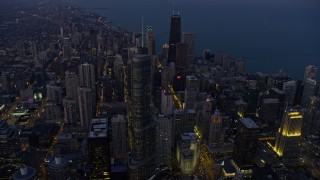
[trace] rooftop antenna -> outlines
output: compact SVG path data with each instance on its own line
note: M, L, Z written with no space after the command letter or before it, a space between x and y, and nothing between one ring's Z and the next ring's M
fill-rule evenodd
M142 44L141 42L142 45L142 49L144 46L144 17L142 17L142 34L141 32L142 36Z

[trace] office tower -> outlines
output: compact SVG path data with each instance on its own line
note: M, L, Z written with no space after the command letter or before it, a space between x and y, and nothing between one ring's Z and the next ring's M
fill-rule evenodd
M68 98L64 98L63 100L64 116L64 121L69 124L73 124L77 122L78 117L78 113L77 111L78 107L74 100Z
M16 171L12 176L14 180L32 180L36 178L37 174L37 172L35 168L31 167L27 167L26 165L22 165L19 170Z
M231 57L228 55L223 55L222 60L222 67L227 70L230 66L231 61Z
M69 161L64 158L63 158L59 155L58 155L50 161L49 160L48 165L49 179L69 179L70 177L70 170L68 162Z
M167 89L163 89L161 93L161 114L168 115L172 115L173 111L173 94Z
M188 66L187 57L187 55L188 47L186 43L177 43L176 46L176 57L175 61L176 69L179 70L186 70Z
M12 173L17 169L20 167L21 147L18 137L18 132L9 126L6 121L0 120L0 177L4 179L11 179L12 177Z
M260 123L268 127L273 129L277 123L278 124L279 118L279 99L273 98L264 98L261 103L259 110L258 108L259 117L259 119L258 117Z
M84 64L79 65L79 75L80 79L79 84L82 88L83 87L89 88L93 90L95 89L95 82L96 84L95 78L94 65L86 63Z
M166 59L168 59L169 51L169 47L170 47L166 42L165 45L164 43L162 47L163 51L162 56Z
M175 67L175 62L169 62L168 65L168 82L175 84L174 81L176 72Z
M256 149L258 145L258 141L259 135L261 131L260 127L250 118L241 118L243 119L239 119L239 125L237 128L234 144L233 158L236 169L240 172L246 177L250 177L251 175L256 153Z
M114 86L115 92L114 90L115 96L115 100L120 102L125 100L123 98L124 96L124 75L123 77L124 71L124 67L123 69L124 64L123 61L122 56L118 55L116 55L116 58L114 62Z
M92 119L88 136L87 144L88 150L88 165L90 168L90 179L110 179L110 148L109 150L110 145L108 131L108 123L106 118L101 118L99 119Z
M64 42L63 47L62 45L63 58L68 59L70 59L72 55L72 50L71 43L69 42Z
M111 158L115 159L114 160L115 165L121 165L125 164L124 160L125 161L127 157L127 130L126 121L124 115L114 115L111 120L111 129L112 133L110 145Z
M304 137L311 136L317 136L320 132L320 98L315 96L314 96L310 98L310 102L305 112L304 113L303 126L302 130L302 134Z
M79 79L80 79L79 83L80 87L84 87L89 88L91 89L92 99L92 104L95 105L91 108L95 109L97 99L96 96L96 86L95 69L94 65L86 63L84 64L79 65Z
M235 69L237 73L244 73L244 71L245 61L243 59L239 58L240 59L235 60Z
M62 91L61 86L56 84L52 81L53 82L49 82L46 86L47 94L47 98L50 102L51 101L55 102L60 103L62 99Z
M147 26L147 30L146 35L147 36L146 43L148 50L148 55L151 56L155 54L155 44L153 36L153 30L151 26Z
M192 32L184 32L183 35L184 39L183 37L183 42L187 44L187 62L188 64L192 64L195 57L196 51L196 33Z
M194 109L197 96L198 92L198 79L194 76L186 76L186 83L185 92L184 109Z
M169 80L169 69L166 67L162 69L161 74L161 86L163 89L167 88Z
M117 93L117 90L113 91L114 89L115 84L113 82L112 78L109 76L103 76L101 79L101 84L99 90L100 90L99 95L101 100L102 97L102 102L112 102L113 100L113 92ZM116 100L117 102L117 99L115 96Z
M210 123L212 111L213 99L208 96L202 103L202 111L199 110L197 113L197 119L196 124L195 131L199 139L203 140L207 142L209 141L209 135Z
M77 103L78 101L78 92L77 92L79 85L79 76L76 74L72 72L67 71L65 74L65 81L66 93L66 97L73 100Z
M10 86L11 82L10 77L10 73L8 72L2 72L1 75L1 83L2 87L1 85L3 91L8 91L10 89L11 85Z
M183 133L179 138L176 149L176 156L178 163L178 165L182 173L186 175L190 175L195 171L200 154L200 142L197 137L194 133Z
M93 111L92 106L93 108L92 95L92 90L89 88L83 87L79 87L78 90L78 96L79 106L80 118L81 126L85 127L87 130L89 127L90 123L93 116Z
M50 102L51 103L47 103L44 107L45 116L47 124L48 123L57 123L57 124L61 122L62 118L62 112L61 112L62 110L61 105L60 105Z
M215 51L214 58L214 64L217 65L222 65L223 56L221 52L222 51L217 51L216 53Z
M181 133L193 132L194 130L194 126L196 125L195 116L195 110L193 109L182 110L180 109L175 109L173 113L173 121L174 133L175 137L179 137Z
M157 167L161 168L166 167L170 167L172 154L173 142L172 132L173 128L172 118L169 116L160 115L155 117L156 127L156 155L157 153L156 161Z
M309 78L313 79L314 80L316 79L317 73L317 67L313 65L308 65L305 69L304 77L304 81L305 81Z
M178 15L172 15L171 18L170 32L169 43L169 49L168 58L168 62L175 62L176 58L176 44L180 42L181 42L181 17Z
M152 118L151 113L151 108L150 75L151 70L150 69L150 56L146 55L137 55L132 58L130 72L131 70L130 85L131 83L130 108L130 112L128 125L129 131L129 142L131 150L131 156L129 162L130 179L147 179L151 177L154 172L155 168L155 124Z
M297 86L297 85L296 81L292 80L290 81L288 81L283 83L283 87L282 89L283 91L286 95L286 102L287 102L289 106L293 106L294 104L296 94Z
M219 110L215 110L214 114L213 114L210 122L209 137L208 146L211 148L216 148L222 145L223 141L223 134L222 119L221 114Z
M302 112L299 109L295 108L287 107L286 111L284 113L282 120L282 122L277 134L276 141L274 148L275 152L280 156L285 157L283 158L290 159L299 158L300 154L300 146L301 130L302 126L303 118Z
M316 95L317 85L317 81L310 78L307 78L304 83L304 87L301 100L301 106L302 108L306 108L310 101L310 99L311 97Z

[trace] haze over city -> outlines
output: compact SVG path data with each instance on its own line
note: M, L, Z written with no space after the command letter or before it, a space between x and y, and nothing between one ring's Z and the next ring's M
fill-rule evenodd
M320 2L316 0L251 1L247 0L156 0L152 1L142 0L13 0L0 2L0 179L126 179L139 180L176 179L320 179L320 93L318 68L320 64Z

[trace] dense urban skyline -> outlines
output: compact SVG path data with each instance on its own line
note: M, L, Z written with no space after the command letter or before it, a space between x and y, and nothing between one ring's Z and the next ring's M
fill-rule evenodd
M275 69L273 74L262 72L248 72L246 66L251 63L246 58L218 49L201 49L201 53L197 52L198 47L202 47L204 42L199 40L202 35L191 27L183 28L189 16L177 11L165 15L168 32L166 43L158 43L156 20L150 25L142 15L137 23L142 28L138 31L134 32L113 24L110 20L93 11L98 10L108 11L108 7L90 8L79 7L67 1L43 1L33 0L29 2L14 0L0 3L5 13L0 14L0 179L130 179L134 180L155 179L320 179L320 93L317 64L309 64L295 69L304 72L300 78L292 77L282 69ZM203 22L209 17L199 16ZM274 7L283 7L281 2ZM125 15L130 16L129 12L123 11ZM212 40L212 44L218 43Z

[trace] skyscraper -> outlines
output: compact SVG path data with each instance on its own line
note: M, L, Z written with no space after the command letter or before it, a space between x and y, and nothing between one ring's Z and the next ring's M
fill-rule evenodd
M186 43L177 43L176 46L176 55L175 64L177 69L180 70L185 70L187 68L188 64L187 59L187 55L188 47Z
M79 83L80 87L83 87L91 89L92 100L93 110L96 104L96 87L95 82L96 84L95 73L95 69L94 65L86 63L84 64L79 65L79 73L80 81Z
M286 101L290 107L291 106L294 105L294 102L297 89L297 82L293 80L292 81L288 81L283 83L283 89L282 89L283 91L286 95Z
M304 87L302 95L301 103L301 107L306 108L310 101L310 98L316 94L317 83L316 80L309 78L307 78L304 83Z
M83 126L88 129L92 118L93 117L93 113L92 106L93 106L92 101L92 92L90 88L83 87L79 87L78 90L79 106L80 118L81 126Z
M152 118L151 113L151 94L150 90L151 86L150 82L150 65L151 61L150 56L146 55L137 55L132 58L131 63L131 90L129 120L128 124L129 132L129 140L131 151L131 156L129 162L130 175L130 179L147 179L153 175L155 168L155 124Z
M108 122L106 118L101 118L99 119L92 119L91 124L89 129L90 129L88 137L88 154L89 158L88 164L91 170L90 173L90 179L110 179L110 151L109 147L110 145L108 137Z
M121 165L121 161L125 160L127 157L127 145L126 120L124 116L125 115L114 115L111 120L111 124L112 134L111 138L110 147L111 157L114 158L114 161L116 165Z
M66 99L63 99L64 117L64 119L66 123L70 123L71 124L76 123L76 121L78 117L77 114L78 116L77 110L78 108L74 100L68 98L64 98Z
M65 81L66 93L66 97L73 100L77 103L78 101L78 95L77 91L79 86L79 76L76 74L72 72L68 72L68 70L65 74Z
M171 18L170 32L169 43L169 49L168 62L175 62L176 56L176 44L179 42L181 42L181 17L178 15L172 15Z
M304 78L305 82L308 78L315 79L316 79L317 71L317 67L313 65L308 65L305 69Z
M155 45L153 35L153 30L151 26L147 26L146 39L146 43L148 50L148 55L151 56L155 54Z
M256 153L256 149L258 145L258 140L261 129L251 118L243 118L239 120L239 125L237 129L235 139L234 145L233 157L235 164L234 164L237 170L238 171L242 173L247 177L250 177L252 173L252 170Z
M221 145L223 134L222 122L222 118L219 110L216 110L214 114L212 116L210 124L209 135L209 141L208 143L209 147L213 148L218 147Z
M300 147L301 129L302 127L303 117L302 113L299 109L286 107L287 108L283 116L282 122L277 134L276 143L274 149L277 154L282 157L291 159L292 158L298 158L300 154L299 145Z

